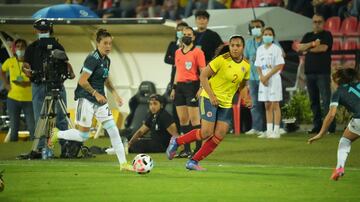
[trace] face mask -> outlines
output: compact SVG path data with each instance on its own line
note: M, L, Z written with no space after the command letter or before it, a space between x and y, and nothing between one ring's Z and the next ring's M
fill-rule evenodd
M38 33L38 37L39 39L44 38L49 38L50 37L50 33L49 32L47 33Z
M181 31L177 31L176 33L176 37L179 39L181 39L183 36L183 32Z
M257 27L251 29L251 35L257 37L261 36L261 28L255 28Z
M16 50L16 54L18 58L22 58L24 55L25 51L23 50Z
M266 44L272 43L273 41L273 36L263 36L263 42Z
M186 45L190 45L192 42L192 37L187 36L183 36L182 38L182 42Z

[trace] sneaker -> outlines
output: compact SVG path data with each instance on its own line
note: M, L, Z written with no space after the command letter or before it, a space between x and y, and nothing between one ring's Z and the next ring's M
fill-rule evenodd
M194 160L190 159L186 164L186 169L191 170L202 171L207 170L198 165L198 162Z
M260 132L254 129L252 129L244 133L247 135L255 135L259 133Z
M48 146L49 148L53 148L56 142L57 144L58 140L58 135L59 129L55 127L52 129L51 136L48 141Z
M121 164L120 165L120 171L134 171L133 166L126 162Z
M332 174L330 178L331 179L336 181L341 177L344 175L344 168L340 167L341 168L334 169Z
M280 138L280 133L270 133L267 137L267 138L272 139L276 139Z
M283 135L287 133L287 131L285 129L281 128L279 128L279 135Z
M259 132L258 134L260 135L256 137L260 138L267 138L268 136L266 132Z
M179 145L178 145L176 141L176 137L172 137L170 140L169 145L166 151L167 156L169 160L172 160L176 154L177 149Z

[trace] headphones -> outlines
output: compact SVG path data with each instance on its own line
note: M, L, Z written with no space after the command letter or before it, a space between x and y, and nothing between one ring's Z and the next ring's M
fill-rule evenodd
M263 20L259 19L256 19L256 18L252 20L251 21L248 25L248 31L249 35L251 35L252 37L252 35L251 31L253 27L252 26L251 24L255 22L260 22L260 23L264 29L265 25L265 24Z

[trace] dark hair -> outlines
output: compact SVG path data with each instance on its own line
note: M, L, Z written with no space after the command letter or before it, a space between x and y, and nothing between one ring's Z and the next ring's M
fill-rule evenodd
M189 26L187 26L183 28L183 30L187 29L192 31L192 32L195 36L195 32L193 28Z
M100 42L103 38L109 37L112 37L110 33L105 29L101 29L100 27L96 33L96 40L99 44Z
M21 43L25 45L25 47L27 47L27 43L24 39L18 38L20 39L15 40L14 44L16 47L16 44Z
M320 13L314 13L313 17L314 16L318 16L322 18L324 21L325 19L325 17Z
M189 25L185 22L179 22L176 27L177 28L181 26L188 27Z
M334 73L332 75L333 80L339 85L351 83L356 81L360 81L360 77L359 72L352 68L343 68L338 70Z
M263 34L266 30L273 32L272 33L274 37L276 36L275 33L274 29L271 27L267 27L263 30Z
M245 42L244 38L240 35L232 35L229 40L229 44L231 40L237 38L241 39L243 46L245 46Z
M195 14L195 18L200 17L200 16L204 17L208 19L210 18L210 14L205 10L197 10Z
M162 96L158 94L154 94L150 95L149 99L149 103L151 100L155 100L158 101L163 107L165 104L165 98Z
M253 23L259 23L263 26L261 27L265 27L265 24L263 20L259 19L254 19L253 21L252 19L250 23L252 24Z

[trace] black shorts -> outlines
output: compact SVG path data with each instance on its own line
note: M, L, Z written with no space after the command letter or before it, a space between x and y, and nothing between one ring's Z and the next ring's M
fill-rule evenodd
M175 92L175 96L174 100L175 106L183 106L198 107L198 101L196 97L196 95L199 89L200 85L200 81L193 81L191 82L178 82L176 86Z

